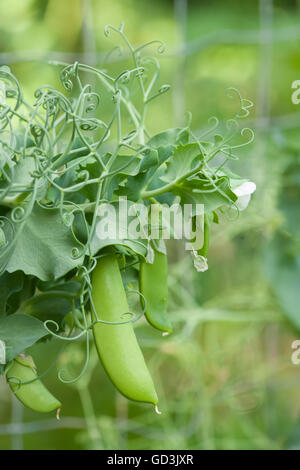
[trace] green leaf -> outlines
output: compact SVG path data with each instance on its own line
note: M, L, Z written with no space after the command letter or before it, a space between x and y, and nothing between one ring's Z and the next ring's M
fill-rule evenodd
M144 152L144 156L141 162L140 168L140 172L141 172L145 171L154 166L157 166L159 162L159 159L157 150L151 149L149 149Z
M5 315L6 311L6 305L8 300L13 293L21 291L23 284L23 274L19 271L20 272L15 272L11 274L6 271L0 278L0 317Z
M205 181L196 178L186 181L175 187L174 193L180 196L182 204L203 204L205 212L209 212L214 211L224 205L231 206L237 199L237 197L231 190L229 181L227 177L220 177L213 186L208 179Z
M126 180L128 176L134 176L138 174L141 161L141 158L137 155L125 155L119 154L114 161L109 171L115 174L107 179L108 194L107 197L110 201L112 199L114 191L122 181ZM81 169L87 170L91 179L97 178L101 175L103 168L95 157L91 157L89 160L80 164L77 170L80 174ZM98 183L88 185L80 191L91 201L95 201L98 188ZM102 158L103 163L106 165L111 157L111 154L107 153Z
M33 317L22 314L14 314L1 319L0 320L0 339L6 344L6 358L7 362L11 361L14 357L35 343L40 339L49 334L41 321Z
M211 168L213 174L215 171L215 173L218 177L222 177L223 176L228 177L230 182L230 186L232 190L236 189L236 188L249 180L242 178L238 175L234 173L228 168L225 167L220 170L214 167Z
M121 186L116 192L119 196L126 196L129 200L134 201L134 202L139 200L140 198L141 193L147 185L147 182L149 178L149 174L146 172L137 175L133 177L133 176L128 178L126 183L125 186Z
M139 174L128 176L127 180L125 185L120 187L115 194L120 195L127 196L128 199L132 201L139 201L142 190L143 192L149 183L149 189L155 189L163 186L166 184L159 177L164 174L165 170L162 165L168 159L173 155L174 151L173 146L166 146L164 147L160 147L151 154L148 158L148 162L144 164L145 169L148 165L147 171L140 172ZM151 160L151 164L154 160L154 158L159 160L156 164L150 166L150 158ZM142 164L140 168L143 168Z
M16 241L12 255L7 265L6 270L11 273L21 269L26 274L33 275L44 281L56 279L64 275L71 270L82 263L82 258L74 259L72 251L75 247L80 250L83 248L75 241L70 228L63 223L59 209L46 209L36 206L33 211L26 221L22 230Z
M152 137L147 143L150 147L157 148L161 146L174 145L182 144L184 145L189 142L190 134L188 128L175 128L173 129L169 129L158 134Z
M25 301L20 307L19 311L26 314L37 318L43 322L47 320L52 320L56 322L60 325L63 319L72 309L72 299L75 297L71 294L70 296L67 292L60 291L54 291L44 292L33 297Z
M180 145L176 147L173 157L167 161L167 169L164 175L161 179L168 183L176 180L183 177L189 173L202 159L202 156L198 144L194 143L184 145Z
M118 172L118 174L127 175L136 175L140 172L139 168L141 160L141 158L136 155L121 155L120 153L114 161L110 169L111 172Z
M36 278L32 276L25 276L23 272L20 271L21 275L22 275L23 279L22 289L13 293L9 298L6 308L7 314L11 314L17 312L19 307L24 301L33 296L35 289Z
M89 155L90 151L86 145L79 136L76 136L73 142L71 147L72 153L70 153L66 154L64 158L60 161L60 166L66 165L68 163L72 162L77 159L79 159L82 157ZM62 153L59 154L54 157L54 161L55 161L62 156ZM86 137L86 139L91 145L92 141L89 137L88 137Z
M39 290L44 292L49 291L61 291L67 293L69 296L78 297L82 286L81 282L77 281L67 281L63 280L58 282L52 281L45 282L41 281L38 282L37 286Z
M75 167L71 167L62 176L55 178L55 183L59 186L63 188L67 188L72 186L79 182L78 179L78 174ZM54 186L50 186L47 190L46 194L46 198L52 202L56 203L60 200L61 194L60 190ZM79 204L85 202L86 198L80 191L76 191L72 192L68 192L67 200ZM91 186L87 186L88 189Z
M13 173L11 173L10 177L13 178L13 181L16 186L18 185L26 187L30 187L34 181L32 174L36 169L36 165L34 157L30 156L31 155L27 155L22 158L14 165L14 169ZM46 193L47 189L47 180L44 178L39 180L39 188L37 192L37 198L39 199L43 198ZM17 193L13 196L18 197L23 193ZM3 188L7 185L4 183Z
M110 208L114 206L115 212L104 213L102 216L98 216L97 221L97 227L102 227L103 232L99 238L99 232L96 230L92 238L91 243L92 254L95 254L102 249L108 246L115 245L119 245L128 248L138 255L145 257L147 253L148 240L142 236L138 239L130 238L130 224L134 223L138 224L142 223L141 219L137 215L127 216L126 222L120 215L121 210L123 214L128 213L126 209L122 209L119 201L110 204ZM129 208L133 209L134 203L131 201L127 201L128 211ZM105 237L106 226L107 228L107 237ZM120 232L124 234L123 236L119 236Z
M114 192L119 185L130 177L135 177L140 171L141 158L137 155L131 156L133 155L118 155L112 165L110 171L117 173L109 178L108 187L108 193L107 197L110 201L113 197Z
M36 168L35 160L32 156L27 156L23 158L19 160L19 161L14 168L14 183L19 185L26 186L30 185L32 183L33 179L34 178L30 175Z
M34 140L31 137L27 132L26 134L26 128L22 126L23 127L20 127L19 131L16 136L16 143L15 148L20 151L24 149L29 148L35 146Z
M162 146L157 148L158 156L159 164L158 162L158 167L159 167L171 157L174 153L174 146L169 145L167 146Z
M132 285L133 285L138 282L139 278L139 270L135 268L137 267L132 266L121 270L121 274L123 283L125 286Z
M157 169L150 182L148 183L147 190L155 190L163 187L167 184L161 179L165 173L165 169L162 165L161 167ZM166 193L164 193L160 195L155 198L159 203L164 204L172 205L176 196L170 192Z

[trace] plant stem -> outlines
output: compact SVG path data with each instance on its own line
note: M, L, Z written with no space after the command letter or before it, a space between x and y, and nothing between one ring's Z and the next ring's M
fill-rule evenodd
M203 164L200 162L201 163L197 165L197 167L192 170L181 177L178 178L164 186L163 187L148 191L142 191L140 195L141 199L149 199L171 191L181 182L190 177L195 175L201 171Z
M86 385L81 386L77 386L84 414L85 419L87 424L87 428L91 443L92 450L101 450L102 446L102 441L95 414L91 397L90 393L88 389L88 385L84 384Z

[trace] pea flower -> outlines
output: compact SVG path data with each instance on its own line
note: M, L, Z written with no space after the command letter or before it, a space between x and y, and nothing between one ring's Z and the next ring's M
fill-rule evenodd
M249 203L251 196L251 195L256 189L256 184L250 181L247 181L236 187L233 191L236 195L238 198L234 206L235 207L241 211L245 210L247 207Z
M194 264L195 269L199 272L204 272L208 269L208 265L207 258L203 256L198 254L197 251L193 250L191 252Z

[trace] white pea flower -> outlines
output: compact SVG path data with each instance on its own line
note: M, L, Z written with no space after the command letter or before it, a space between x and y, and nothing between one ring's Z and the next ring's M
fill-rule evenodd
M235 203L234 207L236 207L241 211L245 210L247 207L249 203L251 196L251 195L256 189L256 184L250 181L248 181L243 183L239 186L234 189L233 190L233 191L236 195L238 198L236 202Z
M199 272L204 272L208 270L208 265L207 258L206 258L203 256L198 254L197 251L193 250L191 253L192 255L195 269Z

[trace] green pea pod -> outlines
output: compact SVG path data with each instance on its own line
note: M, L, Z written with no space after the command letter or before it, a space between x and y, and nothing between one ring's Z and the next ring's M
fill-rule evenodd
M112 382L121 393L128 398L135 401L152 403L157 406L158 400L154 385L135 335L132 322L120 324L107 324L99 322L93 326L94 339L99 356L106 371ZM110 254L99 259L92 276L92 297L95 310L99 319L109 322L121 322L127 320L121 316L129 311L128 303L120 272L116 255ZM96 320L95 314L91 314L94 322Z
M208 214L205 214L204 217L204 239L202 248L198 250L198 254L203 256L206 257L207 257L209 247L210 239L210 218Z
M36 379L37 375L35 365L31 356L17 356L13 361L6 374L7 380L16 397L27 407L38 412L49 412L60 409L62 405L48 390L40 380ZM22 385L23 382L29 382L33 380L33 382Z
M172 333L172 326L167 315L168 299L168 264L167 255L157 251L155 251L154 261L153 264L142 262L140 269L140 290L146 301L146 307L145 314L148 321L151 325L157 329L167 333Z

